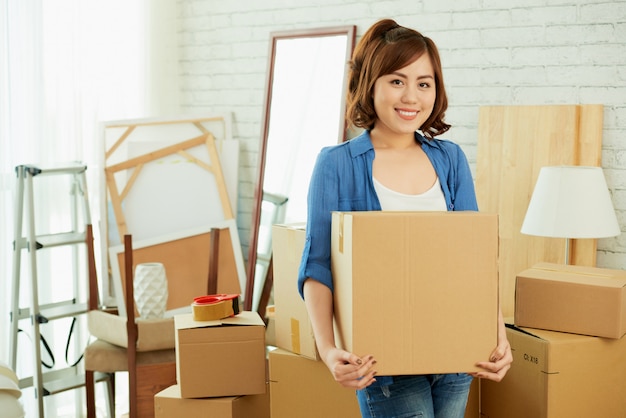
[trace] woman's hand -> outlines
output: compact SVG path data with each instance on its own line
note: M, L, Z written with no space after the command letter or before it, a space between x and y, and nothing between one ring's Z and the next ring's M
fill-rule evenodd
M489 361L485 362L478 362L476 366L485 369L483 371L471 373L474 377L483 378L499 382L502 380L510 368L513 361L511 347L506 335L506 329L502 313L500 310L498 317L498 344L494 351L491 354Z
M362 358L343 350L336 348L331 348L325 354L323 358L324 362L337 382L347 388L362 389L372 384L375 380L376 371L374 369L376 362L371 354Z
M313 279L306 279L303 290L306 305L314 332L317 347L321 358L337 382L347 388L361 389L373 384L376 372L373 368L376 363L373 356L369 355L362 358L336 347L333 330L333 297L329 288L323 284Z
M506 337L506 333L503 338L499 337L498 345L491 355L489 361L485 362L477 362L477 366L484 369L483 371L472 373L473 377L483 378L499 382L502 380L510 368L513 360L511 349L511 347Z

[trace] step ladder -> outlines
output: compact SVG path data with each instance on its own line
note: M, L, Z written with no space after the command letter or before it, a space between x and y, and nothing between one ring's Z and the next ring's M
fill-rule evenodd
M13 252L10 360L13 370L17 370L18 340L21 325L29 324L28 330L34 356L32 376L20 378L20 388L34 387L39 417L44 417L44 397L84 386L84 375L77 364L43 371L40 326L51 321L63 318L76 318L88 311L88 287L80 284L82 279L86 285L88 278L81 278L79 265L81 258L80 250L85 251L86 231L91 222L87 190L86 173L87 166L78 162L65 165L45 168L33 165L20 165L15 168L17 177L15 204L15 223ZM37 234L35 223L36 217L34 183L43 176L69 176L70 214L71 229L67 232L48 234ZM73 296L68 300L39 304L39 272L37 258L37 253L49 248L59 246L72 246L70 263L72 267ZM26 307L20 307L20 291L30 282L30 301ZM22 251L27 249L26 262L30 268L22 270ZM46 205L41 203L39 210ZM54 181L63 181L62 177Z

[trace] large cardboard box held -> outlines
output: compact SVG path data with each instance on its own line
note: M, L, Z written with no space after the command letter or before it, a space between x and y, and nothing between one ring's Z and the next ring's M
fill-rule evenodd
M503 380L498 383L481 379L481 418L553 418L594 417L611 418L626 417L626 396L624 396L626 384L626 338L610 339L507 325L507 336L512 348L513 358L512 366Z
M626 271L548 263L539 263L517 275L515 293L515 324L520 326L611 338L620 338L626 334Z
M274 303L275 338L276 346L311 359L319 359L312 327L305 304L298 292L297 284L298 272L303 252L305 237L305 224L301 223L277 225L272 226Z
M231 397L226 397L191 399L182 398L180 392L179 386L173 385L161 391L154 396L154 404L155 418L270 418L269 399L269 392L259 395L250 395Z
M272 418L311 418L328 417L361 418L355 391L340 386L333 378L330 372L323 362L310 359L282 349L275 349L269 353L270 405Z
M261 394L265 392L266 375L265 342L265 325L257 312L244 311L235 316L215 321L194 321L192 313L175 315L176 376L182 398L202 398Z
M335 314L342 343L346 349L359 355L375 355L379 375L443 373L477 371L476 362L487 360L497 343L498 293L498 215L475 212L335 212L332 216L332 241L331 260L335 290Z

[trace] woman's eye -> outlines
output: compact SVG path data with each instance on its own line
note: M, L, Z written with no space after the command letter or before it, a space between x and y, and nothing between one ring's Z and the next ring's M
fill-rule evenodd
M422 83L420 83L419 86L421 88L428 88L430 87L430 83L424 82Z
M404 83L401 80L397 79L391 81L391 84L396 85L401 85Z

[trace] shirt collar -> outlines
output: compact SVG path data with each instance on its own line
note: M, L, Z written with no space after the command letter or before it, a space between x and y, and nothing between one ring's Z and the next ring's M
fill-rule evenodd
M354 158L359 156L373 149L373 146L371 142L370 132L368 130L364 130L363 132L349 141L350 147L349 147L351 155ZM425 137L418 132L416 132L415 135L416 140L423 146L424 145L435 148L440 148L438 141L426 139Z

